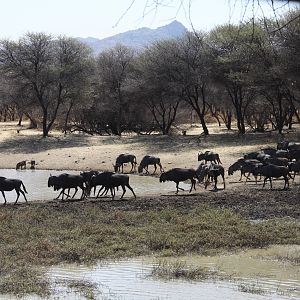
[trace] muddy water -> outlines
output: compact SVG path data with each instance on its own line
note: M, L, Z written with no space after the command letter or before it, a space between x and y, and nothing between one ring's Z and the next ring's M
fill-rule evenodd
M54 192L52 188L48 188L47 183L50 175L58 175L63 173L78 174L80 173L77 171L34 170L26 170L18 171L14 169L0 169L0 175L9 178L16 178L22 180L28 192L28 196L27 197L29 201L46 200L51 200L58 196L59 192ZM137 196L151 195L155 195L167 193L173 193L176 191L175 182L170 182L160 183L158 177L148 176L129 175L130 177L130 183ZM5 192L6 197L8 202L14 202L16 198L16 194L13 190L12 192ZM190 188L190 183L180 183L180 186L186 190ZM128 189L124 197L132 197L132 193ZM74 198L79 198L82 192L79 190ZM20 195L19 202L23 202L24 200L22 195ZM116 193L117 197L121 195L121 188L120 191ZM0 194L0 204L3 199ZM74 188L71 192L71 196L74 192Z
M230 275L230 280L215 281L207 280L202 282L178 280L162 280L151 277L151 270L158 260L153 258L145 258L126 260L115 262L109 262L92 267L73 265L54 267L46 274L52 281L57 283L56 294L65 299L84 299L77 291L68 289L65 285L59 283L71 281L93 283L99 287L95 293L99 299L217 299L300 299L300 272L299 267L273 259L277 256L293 253L299 255L300 246L274 246L268 249L258 249L241 252L236 254L216 256L199 256L172 258L166 261L180 260L194 266L201 266L211 270L216 270L220 273Z

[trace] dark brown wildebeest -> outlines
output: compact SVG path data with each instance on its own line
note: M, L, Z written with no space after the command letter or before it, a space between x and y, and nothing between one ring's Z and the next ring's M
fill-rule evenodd
M100 192L104 189L103 193L101 195L108 192L109 188L106 188L106 186L108 182L111 175L116 174L113 172L97 172L97 174L94 174L87 185L87 194L90 195L91 189L94 188L94 196L97 186L101 186L100 190L99 190L97 195L96 198L98 198L100 194Z
M284 188L289 187L289 184L288 175L291 179L292 177L289 172L289 168L284 166L277 166L270 164L269 165L257 166L253 172L254 175L261 175L265 177L264 179L263 188L265 185L268 178L270 181L270 186L272 190L272 178L278 178L283 177L285 181Z
M247 183L247 179L248 181L250 175L253 174L254 169L258 166L262 166L263 165L259 160L255 159L247 159L241 158L229 167L228 172L228 176L233 175L234 172L240 170L241 173L239 181L241 181L243 176L247 177L245 183ZM257 184L257 176L253 176L255 177L255 181Z
M219 157L219 154L215 153L211 151L207 151L204 153L199 153L198 156L198 161L200 161L204 160L206 165L207 161L213 162L217 164L222 164Z
M295 180L296 173L297 174L299 174L300 172L300 159L299 161L293 162L289 162L288 167L290 172L294 172L293 181Z
M206 190L208 183L209 185L210 180L214 180L215 185L214 186L214 190L217 190L217 180L218 176L221 176L223 180L224 190L225 188L225 172L223 166L220 166L222 165L212 163L211 165L204 165L202 166L200 171L198 177L199 182L202 182L205 178L205 188Z
M129 183L129 176L125 174L116 174L112 172L102 172L92 177L90 184L90 188L100 185L105 189L103 193L104 193L108 190L112 191L111 192L112 200L114 200L115 194L115 188L117 188L121 186L123 190L123 194L121 195L120 199L122 199L126 191L126 187L130 189L136 199L136 196L132 188ZM96 197L97 198L98 197L100 192L102 189L101 188Z
M121 167L122 171L123 174L123 165L126 163L131 163L131 167L132 165L130 172L135 171L136 166L137 162L136 160L136 156L131 154L120 154L117 158L114 166L114 170L115 172L119 172Z
M53 186L54 190L58 190L62 189L62 190L56 199L57 199L62 195L62 200L64 199L64 195L66 195L65 190L66 189L68 189L68 192L67 197L69 197L69 192L71 188L75 188L75 192L72 197L73 199L78 190L78 187L82 189L82 194L80 198L81 199L83 199L85 195L84 179L83 176L79 175L75 175L69 174L64 173L57 176L50 176L48 180L48 187L49 187Z
M7 201L5 196L4 191L11 191L15 189L17 194L17 196L16 200L14 204L16 204L19 198L21 192L22 196L23 195L26 202L27 204L27 199L25 193L27 193L26 189L22 181L18 179L11 179L3 177L0 177L0 190L2 194L5 201L4 204L5 205ZM21 188L21 186L24 190L24 192Z
M22 169L20 170L25 169L26 169L26 160L25 160L18 162L16 165L16 170Z
M277 150L290 150L288 151L296 150L300 150L300 143L296 142L288 141L284 141L282 142L278 142L277 145Z
M196 189L195 185L196 183L195 177L197 179L196 170L194 169L174 168L170 170L161 174L160 178L160 182L170 181L174 181L176 184L176 190L177 188L176 194L177 194L179 190L185 190L179 187L179 182L181 182L190 179L191 181L191 187L189 192L191 192L193 187L196 191Z
M158 157L156 157L147 155L145 156L144 156L138 167L138 172L141 173L143 172L143 169L145 169L146 173L149 174L148 167L150 165L154 165L155 170L154 170L153 174L155 173L157 169L157 164L160 168L160 171L162 174L163 170L162 166L160 162L160 158Z

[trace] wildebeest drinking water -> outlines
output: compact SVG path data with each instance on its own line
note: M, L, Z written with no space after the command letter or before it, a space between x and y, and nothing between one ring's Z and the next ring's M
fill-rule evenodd
M84 178L80 175L73 175L64 173L57 176L50 176L48 180L48 187L54 186L54 190L58 190L62 189L62 190L57 198L58 199L62 194L62 200L63 200L65 193L65 189L71 190L69 189L74 188L75 188L75 192L72 197L73 199L78 190L78 187L82 189L82 194L80 198L81 199L83 199L85 194ZM69 196L69 191L67 196L68 198Z
M27 203L27 199L25 193L27 193L26 189L22 181L18 179L11 179L4 177L0 177L0 190L2 194L5 201L4 204L5 205L7 201L5 196L4 191L11 191L15 189L17 194L17 196L16 200L14 204L16 204L19 198L20 194L21 193L24 197L24 198ZM24 190L24 192L21 188L21 186Z
M195 177L196 179L196 170L194 169L174 168L170 170L161 174L160 178L160 182L170 181L174 181L176 184L176 190L177 188L176 194L178 193L179 189L181 190L185 190L181 188L179 186L179 182L185 181L189 179L191 180L191 187L189 192L191 192L193 187L196 190L195 186L196 182Z
M158 157L156 157L147 155L145 156L144 156L140 163L140 165L138 167L138 172L141 173L143 172L143 168L145 170L147 174L149 174L148 167L150 165L154 165L155 171L154 169L153 175L156 172L157 168L156 164L157 165L160 167L161 174L163 171L163 170L162 166L160 162L160 158Z
M131 167L132 165L130 172L135 171L136 166L137 162L136 160L136 156L131 154L120 154L117 158L114 167L114 171L117 172L119 172L121 168L123 174L123 165L126 163L131 163Z

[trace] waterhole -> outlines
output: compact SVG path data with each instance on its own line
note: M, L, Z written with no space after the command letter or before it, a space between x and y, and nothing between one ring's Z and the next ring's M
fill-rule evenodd
M26 196L29 201L51 200L57 197L59 193L48 187L48 179L50 175L58 175L64 173L75 174L79 174L79 171L61 170L63 171L47 170L21 170L21 171L13 169L0 169L0 176L9 178L22 179L28 193ZM155 195L169 193L176 193L176 187L174 182L168 182L160 183L158 177L133 175L130 174L130 184L137 196ZM14 202L16 198L16 191L4 192L8 202ZM190 184L182 182L179 186L186 190L190 190ZM130 190L126 191L125 198L133 196ZM121 188L116 193L116 199L122 195ZM75 198L79 198L81 194L80 188L75 197ZM24 198L21 194L18 202L23 202ZM72 196L75 190L73 188L70 193ZM1 194L0 198L2 198Z
M188 299L192 300L205 299L223 300L228 299L258 300L281 299L300 299L300 284L299 267L287 261L279 260L278 257L290 257L294 255L299 255L300 245L277 245L264 249L253 249L233 254L210 256L192 256L165 258L159 258L147 257L116 261L110 261L92 266L88 266L71 264L52 267L47 270L46 274L53 286L53 293L48 299L126 299L142 300L155 299L164 300L168 299L177 300ZM213 279L206 279L201 281L180 279L167 280L152 276L152 271L161 259L170 263L182 261L193 267L202 267L212 270L216 270L224 276L223 280L217 278ZM24 299L41 299L37 297L31 296ZM0 299L8 299L1 295Z

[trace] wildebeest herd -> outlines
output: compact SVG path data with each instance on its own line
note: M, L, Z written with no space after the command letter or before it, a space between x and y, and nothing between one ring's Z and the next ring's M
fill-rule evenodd
M56 199L72 198L76 195L78 189L82 189L80 199L90 196L93 189L93 195L97 198L110 192L112 199L115 197L115 190L121 187L123 192L120 198L122 200L127 188L131 191L134 197L136 198L133 188L129 185L129 176L123 173L125 164L131 164L131 168L130 172L136 172L136 167L137 163L136 156L132 154L120 154L116 159L114 166L114 172L85 171L75 175L64 173L57 176L50 176L48 180L48 187L53 187L54 191L60 191ZM269 179L270 185L272 189L272 178L284 178L284 189L289 188L289 177L294 181L296 174L300 174L300 143L292 142L281 142L277 144L277 148L266 148L246 154L228 167L228 176L233 175L235 171L240 171L240 182L245 177L245 184L251 175L255 178L256 184L258 176L263 178L263 188ZM143 157L138 167L138 173L144 173L149 174L148 166L154 165L154 175L159 165L161 174L159 178L159 182L172 181L176 183L176 193L183 189L179 187L179 183L184 181L191 180L190 193L194 187L196 191L196 182L204 183L205 189L212 182L214 182L214 190L217 190L218 177L221 176L223 181L223 189L225 189L225 171L218 154L210 151L198 154L198 161L201 162L198 168L174 168L165 172L160 161L160 158L147 155ZM22 181L18 179L11 179L0 176L0 190L6 203L5 191L10 191L15 190L17 194L15 205L21 193L27 202L26 195L27 191ZM70 196L70 189L75 189L74 195ZM100 187L97 194L95 188Z

